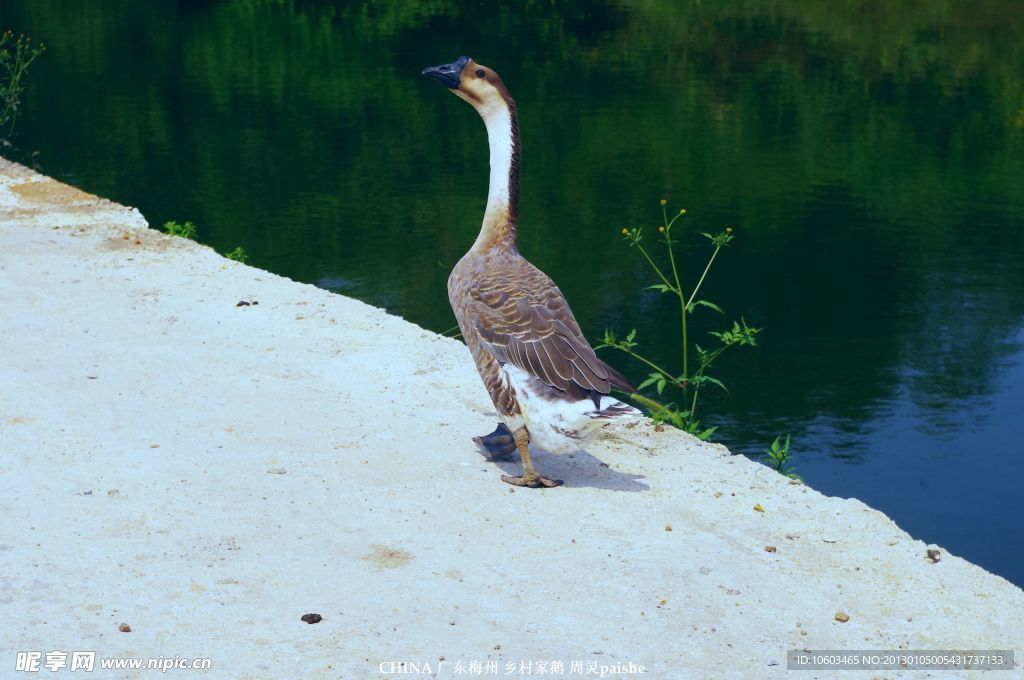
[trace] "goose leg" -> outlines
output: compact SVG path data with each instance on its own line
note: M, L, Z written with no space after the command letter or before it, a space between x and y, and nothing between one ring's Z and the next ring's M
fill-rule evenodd
M498 423L495 431L490 434L473 438L473 441L483 448L488 453L488 457L492 460L510 460L516 451L516 446L514 438L510 430L502 423Z
M544 478L537 473L532 463L529 452L529 435L526 428L522 427L514 433L515 444L521 456L523 468L523 473L521 477L501 476L502 481L512 485L532 488L555 487L561 485L563 481Z

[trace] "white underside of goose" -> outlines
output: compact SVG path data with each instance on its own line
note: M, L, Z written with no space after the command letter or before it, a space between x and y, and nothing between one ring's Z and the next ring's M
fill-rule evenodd
M513 432L525 425L530 434L531 443L548 452L558 454L578 451L586 447L613 418L641 416L641 412L609 395L601 395L598 407L591 398L576 401L563 398L551 398L550 393L552 389L525 371L508 362L500 367L504 380L514 391L522 415L507 418L505 424Z

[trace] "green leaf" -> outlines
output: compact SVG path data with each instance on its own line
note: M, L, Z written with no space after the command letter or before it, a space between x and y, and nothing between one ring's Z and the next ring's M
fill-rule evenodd
M799 479L789 462L790 435L787 434L785 444L781 444L781 435L776 437L768 449L764 449L762 457L766 458L773 469L787 476L795 479Z
M628 351L626 347L624 347L622 343L619 342L615 333L609 329L605 329L604 336L598 342L600 343L593 347L596 350L607 348L613 348Z
M237 261L244 264L249 260L248 255L242 246L238 246L233 250L225 254L225 257L231 260Z
M663 293L675 292L675 289L665 284L655 284L645 288L645 290L649 289L653 289L658 290Z
M188 239L192 239L196 236L197 228L191 221L187 221L183 224L180 224L175 221L169 221L164 224L164 228L168 235L181 237Z
M729 391L724 384L719 380L713 377L705 375L693 376L692 383L695 385L702 385L706 383L715 385L727 392Z
M720 313L724 314L724 311L717 305L706 300L697 300L695 301L691 301L689 306L692 307L696 305L706 306Z
M710 437L718 428L718 426L712 426L694 435L698 438L702 440L707 441Z
M656 372L648 375L650 376L637 386L637 390L639 391L655 383L660 381L664 382L664 376ZM659 393L661 391L659 388Z

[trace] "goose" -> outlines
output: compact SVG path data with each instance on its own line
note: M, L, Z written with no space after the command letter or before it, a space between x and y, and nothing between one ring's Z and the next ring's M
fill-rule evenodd
M464 339L501 421L493 433L473 439L497 460L519 452L522 465L522 476L501 475L502 481L516 486L535 488L560 486L562 481L542 477L533 466L529 450L530 443L553 454L576 452L586 446L612 419L639 415L640 411L610 396L612 386L632 392L636 391L624 377L599 359L585 338L565 298L553 280L524 258L517 249L520 146L516 105L497 73L464 55L451 63L425 68L421 74L438 82L474 107L485 122L490 150L490 175L488 195L482 225L474 244L455 266L448 280L449 300Z

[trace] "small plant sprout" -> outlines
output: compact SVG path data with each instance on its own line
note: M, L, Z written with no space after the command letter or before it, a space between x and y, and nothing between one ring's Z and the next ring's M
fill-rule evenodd
M766 459L769 466L773 469L791 479L803 481L802 479L794 470L793 466L789 464L790 437L787 433L784 444L781 443L781 435L776 437L769 448L763 450L762 457Z
M191 221L187 221L183 224L180 224L175 221L168 221L163 225L167 234L171 236L175 236L187 239L194 240L197 232L197 228Z
M654 421L668 423L702 439L708 439L717 427L702 428L696 416L701 388L712 385L725 390L725 385L707 372L721 354L733 347L756 346L756 337L762 329L750 326L742 318L721 332L712 332L711 336L717 340L715 346L706 348L696 343L691 344L688 334L688 317L700 306L724 314L718 305L698 297L719 252L734 240L734 231L730 226L715 234L703 233L714 248L691 292L684 288L682 262L675 253L675 246L680 242L672 236L673 227L687 214L682 208L669 219L666 199L661 199L662 222L657 231L667 251L668 266L660 266L644 244L644 233L641 227L623 228L621 234L629 246L637 248L659 280L647 288L675 296L679 302L680 334L679 356L681 372L669 371L636 352L636 329L632 330L622 339L608 329L596 349L611 348L622 351L653 370L638 387L638 391L654 386L660 399L667 387L673 387L680 391L673 393L679 401L667 403L636 393L629 395L648 408Z
M225 258L244 264L248 261L249 257L245 250L242 246L238 246L233 250L225 254Z

